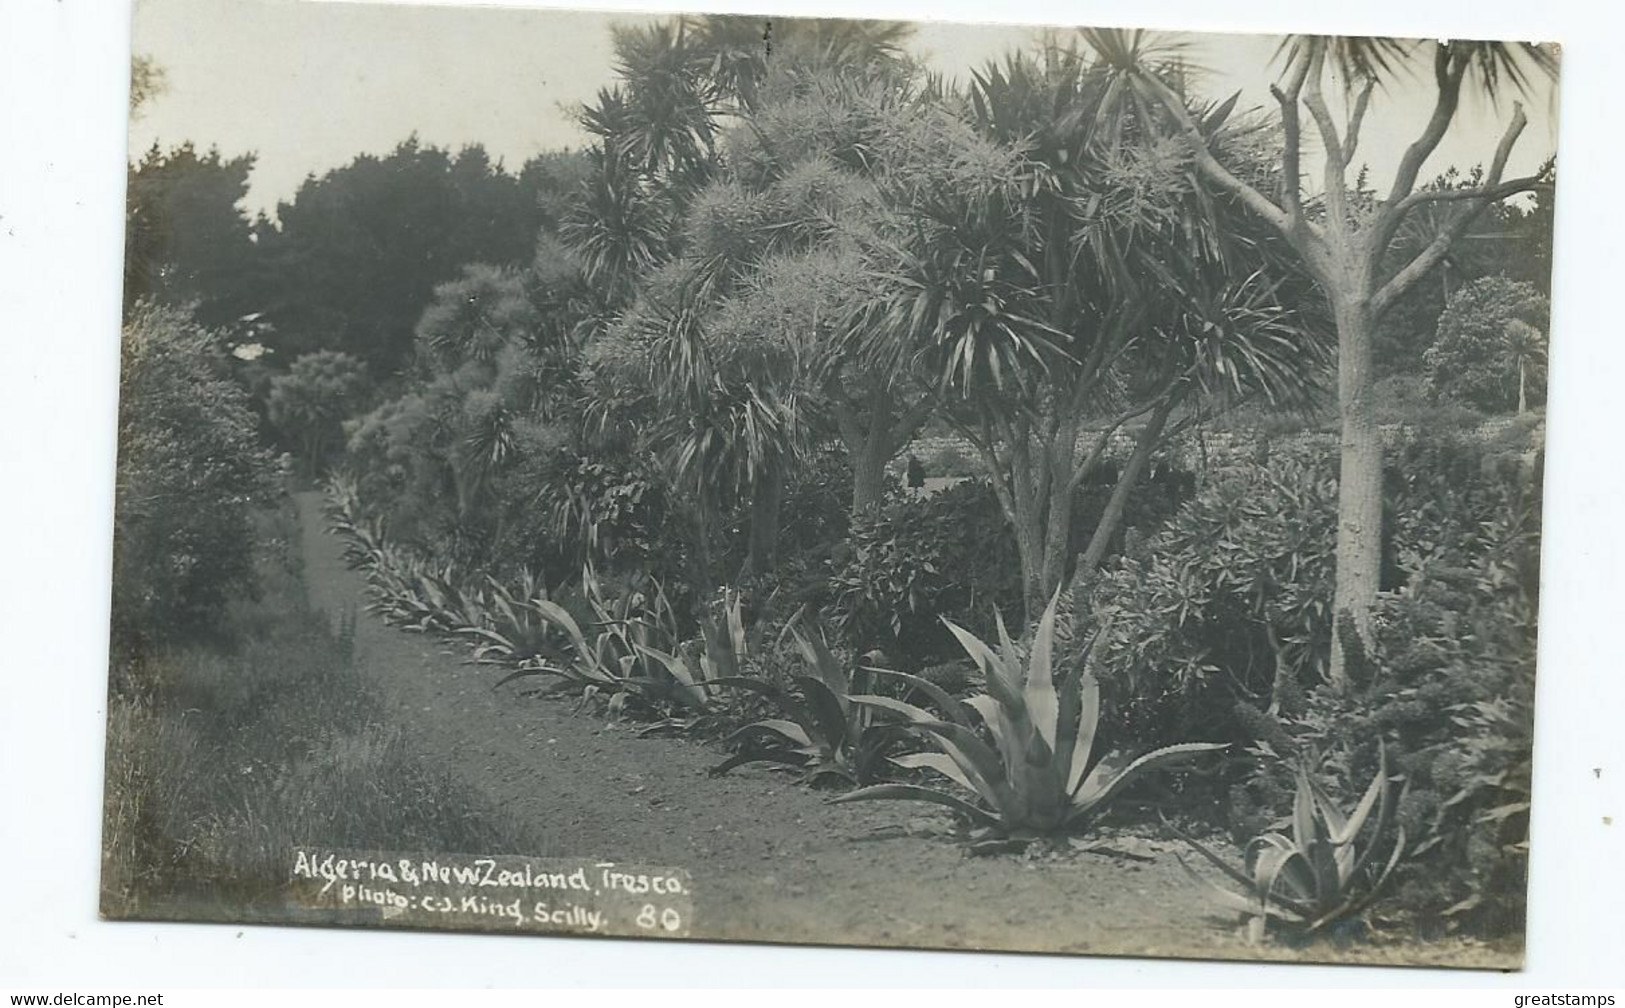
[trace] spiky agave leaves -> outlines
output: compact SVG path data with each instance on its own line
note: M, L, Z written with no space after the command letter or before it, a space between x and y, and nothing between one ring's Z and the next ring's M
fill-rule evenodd
M645 665L645 677L658 681L664 676L671 700L692 710L704 712L710 709L718 697L713 681L736 675L749 654L749 643L744 621L742 596L729 588L716 612L700 623L701 639L679 647L671 640L653 640L648 632L651 628L634 620L618 624L634 630L628 641L632 650ZM670 612L670 606L657 583L657 611ZM676 638L675 621L665 638Z
M511 586L486 575L491 593L479 596L486 608L483 619L470 622L459 628L458 633L476 638L473 659L475 664L496 664L516 666L526 675L546 658L560 651L560 628L536 603L547 600L546 586L531 571L522 571L517 584Z
M1245 869L1236 869L1198 841L1169 824L1177 835L1242 888L1240 894L1202 878L1180 860L1187 872L1210 887L1224 904L1246 915L1248 941L1261 942L1272 920L1307 935L1362 914L1378 897L1406 852L1405 830L1395 819L1397 804L1389 777L1385 750L1379 742L1378 770L1355 809L1346 816L1304 766L1300 766L1289 835L1274 830L1254 838L1245 848ZM1386 856L1377 852L1386 846Z
M954 705L955 717L945 720L904 702L882 697L858 697L853 701L899 713L939 750L897 758L900 766L932 770L958 784L975 796L970 800L948 791L910 784L881 784L838 797L836 801L899 799L927 801L951 808L992 836L1023 838L1063 835L1084 829L1125 786L1144 775L1226 747L1219 743L1191 743L1165 747L1134 759L1095 753L1101 697L1091 659L1076 664L1057 685L1052 672L1056 611L1060 596L1057 591L1037 626L1029 659L1024 663L1000 618L998 651L951 621L946 623L982 671L988 691L965 702L979 717L994 741L991 746Z
M757 720L738 729L724 743L740 745L739 751L711 771L716 775L749 763L773 763L798 768L809 783L831 778L862 785L875 776L884 753L899 736L896 726L877 722L874 709L862 702L876 698L853 692L858 678L849 674L827 644L822 632L810 633L797 626L790 631L807 671L791 675L789 688L750 675L715 679L713 685L743 689L768 699L779 716ZM866 673L892 676L935 692L934 699L952 709L955 702L933 684L905 674L877 668L863 668Z
M624 692L632 686L630 679L617 664L604 661L603 649L588 642L585 632L572 614L556 602L541 597L529 601L529 607L551 626L566 636L567 648L563 654L527 661L494 684L493 688L525 676L550 676L559 678L566 686L613 695Z
M580 691L585 697L608 697L613 711L624 709L628 698L647 705L677 704L704 711L712 699L705 669L717 668L715 654L722 645L712 644L697 666L677 647L677 616L661 584L651 577L645 589L632 590L608 597L589 564L582 573L582 592L591 610L593 637L564 606L544 598L531 599L526 607L565 639L562 645L526 662L498 682L497 686L525 676L550 676L559 680L563 689ZM732 598L724 614L729 642L737 641L737 657L743 657L745 644L740 600ZM496 635L481 634L494 641Z

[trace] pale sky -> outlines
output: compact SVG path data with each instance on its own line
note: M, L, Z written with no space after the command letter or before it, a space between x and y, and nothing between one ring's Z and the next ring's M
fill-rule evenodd
M424 143L454 148L478 142L514 171L534 153L586 143L562 109L590 97L614 79L608 27L635 14L287 0L137 0L133 49L156 60L167 73L168 91L147 106L131 129L131 151L190 140L201 148L216 146L226 155L258 153L246 207L251 214L292 196L303 177L341 166L360 153L383 154L415 131ZM1204 86L1216 97L1242 90L1242 107L1275 106L1267 91L1279 68L1272 60L1278 40L1268 35L1195 35L1194 58L1211 72ZM922 22L912 45L931 67L953 77L1033 41L1033 27ZM1431 110L1430 80L1420 76L1415 87L1398 86L1374 101L1360 147L1377 186ZM1488 161L1511 110L1471 100L1428 166L1430 172ZM1509 166L1509 174L1529 172L1556 149L1556 88L1544 86L1526 102L1530 122Z

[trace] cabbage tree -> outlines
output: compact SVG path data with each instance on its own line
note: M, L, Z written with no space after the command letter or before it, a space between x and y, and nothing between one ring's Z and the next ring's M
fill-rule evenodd
M1073 52L1051 47L1039 57L1016 56L977 74L969 96L969 126L933 181L912 189L895 243L874 253L875 283L887 293L872 304L863 325L876 367L928 373L952 424L979 450L1016 539L1030 619L1079 566L1085 570L1102 560L1131 488L1175 426L1196 420L1209 394L1292 396L1312 380L1315 342L1280 304L1278 264L1228 205L1214 199L1183 152L1147 129L1145 108L1102 67ZM1101 524L1088 544L1071 542L1072 506L1077 489L1106 455L1116 434L1135 427L1134 446ZM1199 112L1203 129L1225 144L1228 108Z
M1400 298L1445 258L1452 246L1487 207L1551 183L1552 163L1531 175L1506 177L1510 157L1528 121L1517 101L1478 184L1460 187L1418 187L1421 171L1454 122L1465 96L1475 90L1495 97L1505 85L1526 92L1536 78L1556 75L1555 51L1531 43L1294 36L1283 43L1284 73L1272 92L1279 106L1283 143L1277 172L1268 182L1239 173L1157 63L1168 51L1146 32L1090 30L1084 36L1119 80L1165 113L1173 135L1183 140L1203 181L1231 196L1290 245L1329 303L1337 336L1337 379L1341 429L1340 484L1335 607L1369 644L1381 563L1382 521L1382 449L1376 422L1374 338L1379 322ZM1363 131L1379 90L1414 69L1427 74L1433 95L1432 112L1394 165L1387 193L1372 201L1355 200L1363 164L1356 160ZM1425 210L1441 206L1455 211L1438 217L1434 232L1405 255L1393 256L1400 230ZM1304 146L1319 146L1322 177L1317 184L1304 175ZM1347 682L1341 642L1333 646L1332 681ZM1344 116L1335 115L1328 91L1339 90Z

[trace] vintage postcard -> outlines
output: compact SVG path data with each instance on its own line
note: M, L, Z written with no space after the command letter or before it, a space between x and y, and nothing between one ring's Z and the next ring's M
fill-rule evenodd
M135 11L102 902L105 917L1113 955L1517 968L1523 957L1559 58L1556 46L1518 41L1194 34L1117 29L234 0L140 0Z

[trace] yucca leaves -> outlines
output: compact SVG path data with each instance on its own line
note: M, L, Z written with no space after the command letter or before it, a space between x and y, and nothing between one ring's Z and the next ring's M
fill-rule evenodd
M1345 815L1305 767L1300 767L1290 822L1291 835L1273 831L1254 838L1245 848L1245 869L1236 869L1198 841L1169 824L1176 834L1241 888L1241 893L1207 882L1185 865L1187 871L1213 889L1221 903L1246 915L1248 940L1262 940L1272 920L1309 934L1364 912L1380 894L1406 852L1405 830L1394 821L1396 803L1389 778L1385 748L1379 743L1377 773L1352 811ZM1386 847L1386 855L1375 854Z
M1140 777L1226 747L1216 743L1192 743L1166 747L1133 759L1114 754L1097 759L1094 752L1100 709L1099 688L1088 659L1074 666L1057 685L1054 675L1054 638L1060 592L1055 593L1038 623L1026 662L1000 619L998 650L952 622L946 624L983 673L988 691L960 703L943 696L949 721L901 700L877 696L852 696L851 702L900 716L908 728L935 746L937 751L892 758L899 767L932 771L972 793L972 800L924 786L887 784L858 789L834 801L901 799L933 802L960 811L969 821L1003 835L1019 838L1070 833L1086 827L1122 789ZM964 713L973 711L986 733L978 732ZM1089 648L1104 637L1104 627Z

